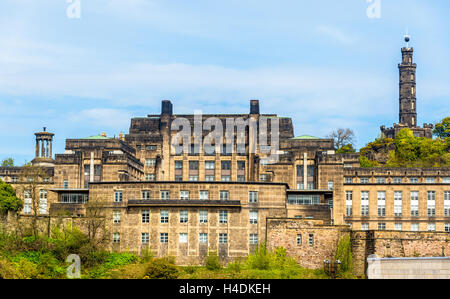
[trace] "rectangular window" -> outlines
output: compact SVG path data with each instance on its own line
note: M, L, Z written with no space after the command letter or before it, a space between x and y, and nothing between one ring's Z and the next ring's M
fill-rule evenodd
M386 182L386 178L384 177L377 177L376 179L376 183L379 184L385 184Z
M361 191L361 216L368 216L369 214L369 191Z
M232 181L231 180L231 176L229 175L222 175L221 177L221 181L226 182Z
M258 192L256 191L249 191L249 203L257 203L258 201Z
M257 224L258 222L258 212L256 211L250 211L250 224Z
M209 191L205 190L201 190L200 193L200 200L208 200L209 198Z
M450 191L444 191L444 216L449 217L450 217Z
M149 242L149 234L148 232L145 232L141 233L141 243L144 244L148 244Z
M250 234L249 237L249 244L252 245L257 245L258 243L258 234Z
M394 229L397 231L402 231L402 223L395 223L394 225Z
M378 230L386 230L386 223L378 223Z
M384 191L379 191L377 192L378 210L378 216L382 217L386 216L386 192Z
M302 235L301 234L297 234L297 236L296 241L297 245L302 245Z
M219 244L224 244L228 242L228 234L226 233L220 233L219 236Z
M436 231L436 227L435 223L428 223L427 228L428 231Z
M353 182L353 178L351 177L345 177L345 183L352 183Z
M208 243L208 234L206 233L200 233L199 236L199 243L206 244Z
M64 180L63 184L63 188L66 189L70 188L69 187L69 185L68 180Z
M120 233L113 233L113 243L120 243Z
M445 232L450 232L450 223L445 223L444 228L445 228Z
M394 216L398 216L396 217L402 216L402 191L394 191Z
M180 233L179 236L179 243L187 243L188 241L188 234L186 233Z
M363 178L360 178L360 182L361 184L365 184L369 183L369 178L365 177L361 177Z
M400 177L394 177L393 179L393 183L396 184L401 184L402 182L402 178Z
M205 169L208 170L214 170L215 168L215 161L205 161Z
M214 181L215 180L215 176L213 175L206 175L205 178L206 181Z
M224 224L228 223L228 211L224 210L220 210L219 213L219 223Z
M231 161L221 161L221 169L224 170L231 170Z
M411 191L410 194L411 204L410 202L411 210L411 216L416 217L420 216L419 215L419 192L417 191Z
M351 191L346 191L346 216L352 216L353 208L353 204L352 200L353 196L353 192Z
M42 214L46 214L47 212L47 197L48 191L46 190L40 190L40 194L39 209L39 213Z
M199 213L199 222L202 223L207 223L208 221L208 211L206 210L200 210Z
M168 243L168 233L160 233L160 242L163 243Z
M149 173L145 174L145 180L148 181L155 181L155 174L147 174Z
M122 202L123 196L122 191L115 191L115 195L114 200L116 202Z
M142 199L145 200L150 200L150 191L146 190L145 190L143 191L142 192Z
M160 191L160 199L163 200L169 200L170 198L170 192L168 191Z
M145 166L152 167L154 167L156 164L156 159L146 159L145 162Z
M237 175L237 181L240 182L245 182L245 175Z
M308 243L310 246L314 246L314 235L313 234L309 234L309 238Z
M175 161L175 169L181 169L179 170L183 169L183 161Z
M189 170L198 170L199 168L199 161L189 161Z
M180 199L183 200L189 200L189 191L183 190L184 191L180 191Z
M197 175L189 175L189 181L198 181L199 180L199 176Z
M434 217L436 213L435 208L435 200L436 198L435 191L428 191L427 194L427 205L428 217Z
M188 210L181 210L180 213L180 223L187 223L188 221Z
M150 210L142 210L141 215L142 224L143 223L149 223L150 217Z
M157 148L157 146L155 145L146 145L146 150L150 150L148 151L152 150L156 150Z
M328 181L328 190L333 190L334 185L333 181Z
M442 183L450 183L450 177L443 177L442 181L444 182Z
M411 231L419 231L419 224L417 223L412 223L411 226Z
M115 223L116 224L121 222L121 211L113 211L113 223Z
M160 213L160 219L161 223L168 223L169 219L169 211L167 210L161 210Z
M413 177L409 178L410 183L418 183L418 178L416 177Z
M433 177L426 177L426 183L435 183L435 178Z
M245 161L239 161L238 160L237 165L238 170L245 170Z
M365 231L369 230L369 223L361 223L361 230Z
M229 191L222 191L224 190L220 191L220 200L229 200Z

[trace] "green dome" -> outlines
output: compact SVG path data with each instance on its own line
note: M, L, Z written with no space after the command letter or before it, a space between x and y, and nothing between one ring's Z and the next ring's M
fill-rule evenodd
M300 136L292 138L293 139L297 139L295 140L300 139L322 139L314 136L308 135L303 135L301 136Z

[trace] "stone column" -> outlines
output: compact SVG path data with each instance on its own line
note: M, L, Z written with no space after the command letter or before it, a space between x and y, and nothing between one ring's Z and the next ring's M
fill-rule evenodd
M304 188L302 189L306 190L307 188L307 155L306 151L303 155L303 182Z

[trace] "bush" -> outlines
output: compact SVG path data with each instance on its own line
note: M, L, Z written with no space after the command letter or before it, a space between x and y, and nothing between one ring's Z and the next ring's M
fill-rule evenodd
M340 267L340 271L343 272L351 271L353 267L350 236L349 234L346 235L341 237L339 241L337 250L335 255L335 259L340 261L341 263Z
M146 270L145 277L145 278L154 279L174 279L178 278L179 273L177 268L174 264L173 261L167 258L158 258L160 259L155 259L151 262L149 264Z
M267 270L270 268L271 258L271 257L267 249L265 244L260 244L253 254L249 255L246 261L246 263L249 269Z
M206 268L209 270L218 270L222 268L222 267L219 261L219 258L216 252L209 252L206 258Z

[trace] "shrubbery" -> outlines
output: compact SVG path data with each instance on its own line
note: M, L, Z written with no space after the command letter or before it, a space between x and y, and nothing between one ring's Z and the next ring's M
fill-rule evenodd
M148 264L144 278L153 279L174 279L178 278L179 273L178 268L174 263L173 259L167 258L157 258L152 261Z

